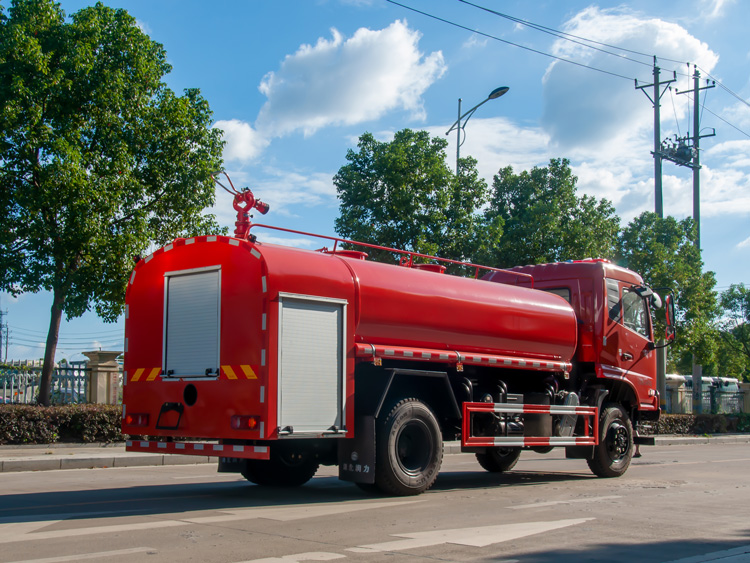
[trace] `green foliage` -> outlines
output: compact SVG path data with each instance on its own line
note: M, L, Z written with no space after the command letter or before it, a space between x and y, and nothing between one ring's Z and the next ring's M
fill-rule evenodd
M121 312L133 256L143 253L151 244L163 244L176 237L217 232L214 218L201 213L214 202L214 183L210 174L221 167L221 132L210 128L212 114L207 103L194 88L177 97L161 80L170 70L163 47L149 38L126 11L111 9L99 3L76 12L68 23L59 5L49 0L13 0L7 14L0 7L0 185L0 213L4 219L0 237L0 289L15 294L48 290L54 295L45 362L45 382L49 376L61 314L74 319L93 307L104 320L115 320ZM43 383L43 401L49 392Z
M713 272L703 272L703 263L699 250L695 245L695 225L690 217L678 222L674 217L659 218L655 213L645 212L631 221L620 235L618 263L641 274L647 284L655 288L669 287L674 293L677 316L676 322L678 334L675 344L671 349L671 361L677 360L678 373L690 373L694 353L699 364L711 363L715 356L718 337L714 324L717 313L717 295L714 289L716 283ZM663 323L657 323L657 334L664 334Z
M718 361L720 374L727 377L735 377L741 380L750 381L750 289L743 284L734 284L721 294L720 304L724 314L719 324L721 331L721 340L719 344L721 351Z
M47 407L34 405L0 405L0 444L46 444L58 442L73 442L82 443L105 442L109 443L121 441L125 439L120 430L122 408L120 406L106 405L71 405Z
M503 235L498 244L489 249L485 261L491 265L501 267L511 267L517 265L545 263L587 258L610 258L614 256L616 236L619 230L619 219L611 203L604 199L598 200L588 195L576 196L577 178L573 175L567 159L552 159L547 167L535 167L529 172L514 173L512 167L502 168L494 178L491 204L486 214L487 221L500 221L504 226Z
M336 232L344 238L458 260L472 260L482 246L488 244L501 225L496 224L491 228L484 224L478 211L487 202L488 194L486 183L478 177L474 159L461 159L461 175L457 179L445 162L447 141L441 138L431 138L427 132L405 129L396 133L392 142L378 142L371 133L365 133L359 138L358 151L349 150L346 157L348 164L340 168L334 179L340 201L340 214L335 223ZM374 258L393 260L393 254L370 250Z

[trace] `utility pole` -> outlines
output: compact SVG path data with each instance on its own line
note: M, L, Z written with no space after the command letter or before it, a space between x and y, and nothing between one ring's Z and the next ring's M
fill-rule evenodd
M695 245L699 253L701 252L700 223L700 138L715 136L715 130L705 135L700 135L700 91L715 87L715 82L700 88L700 73L694 64L693 85L693 126L692 149L692 162L674 162L678 164L690 167L693 171L693 218L696 225L696 232ZM695 356L693 356L692 380L693 384L693 414L702 414L702 366L697 364ZM692 90L685 90L676 94L684 94Z
M676 71L673 78L664 82L660 81L660 69L656 63L656 58L654 55L654 65L653 70L654 80L653 84L643 85L639 85L637 78L635 81L635 88L641 90L649 99L653 103L654 109L654 149L652 153L654 157L655 204L655 212L660 219L664 217L663 208L662 165L660 119L660 100L666 90L666 87L662 90L661 85L667 86L676 80ZM653 87L653 95L649 95L646 89Z
M3 363L7 363L8 344L9 338L9 328L7 323L7 319L8 311L0 311L0 351L2 351L3 345L3 338L4 340L4 356Z

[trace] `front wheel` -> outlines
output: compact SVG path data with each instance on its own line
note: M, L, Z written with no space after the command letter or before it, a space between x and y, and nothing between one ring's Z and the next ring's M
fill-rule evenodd
M442 438L439 426L434 414L426 405L417 399L412 398L403 400L396 404L384 420L378 422L376 433L376 483L379 489L388 494L404 496L420 494L432 486L437 477L442 462L443 450Z
M482 468L490 472L499 473L511 470L516 464L521 454L521 448L517 447L495 447L487 449L486 453L477 453L476 458Z
M600 418L600 442L594 449L593 457L587 461L589 467L594 474L600 477L618 477L624 474L628 468L632 459L634 450L633 427L629 416L622 406L612 403L604 404Z

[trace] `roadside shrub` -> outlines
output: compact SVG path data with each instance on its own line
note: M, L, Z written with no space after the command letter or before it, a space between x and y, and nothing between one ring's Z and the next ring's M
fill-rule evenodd
M685 414L663 414L653 430L655 434L713 434L731 432L750 432L750 413L728 414L703 414L699 415Z
M0 445L13 444L48 444L58 442L113 442L122 441L127 438L120 433L121 407L113 405L66 405L45 407L36 405L0 405Z

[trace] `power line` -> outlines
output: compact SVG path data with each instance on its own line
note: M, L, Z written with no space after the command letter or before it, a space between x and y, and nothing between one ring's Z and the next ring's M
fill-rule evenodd
M563 62L609 75L633 81L634 78L626 76L610 71L605 70L551 54L506 40L490 34L479 31L446 19L400 3L393 0L386 0L390 3L411 11L450 25L476 34L541 55Z
M548 34L609 55L615 56L623 60L651 67L651 63L636 60L626 56L593 46L600 45L600 46L650 58L654 57L659 60L688 65L687 62L649 54L638 51L612 45L558 30L491 9L466 0L458 0L459 2L508 20ZM714 77L704 69L696 65L705 75L715 81L725 91L746 106L750 108L750 103L722 83L720 79ZM705 107L705 101L702 110L707 111L742 134L749 137L750 135ZM692 75L675 71L676 74L689 77ZM509 44L520 46L510 42L504 41ZM592 67L587 67L596 70L602 70ZM553 56L545 53L540 53L549 56ZM557 59L572 62L566 59Z

